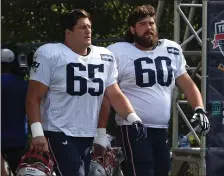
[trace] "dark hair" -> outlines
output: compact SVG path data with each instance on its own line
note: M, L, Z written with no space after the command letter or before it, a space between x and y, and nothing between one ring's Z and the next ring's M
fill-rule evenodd
M85 17L89 19L90 19L90 14L85 11L86 10L80 9L73 9L73 10L69 12L62 15L61 22L63 33L66 29L71 30L73 30L74 25L76 25L77 21L81 18L85 18Z
M150 5L144 5L140 6L137 6L133 12L128 18L128 29L125 35L125 41L132 43L134 42L133 35L130 30L130 26L135 26L137 22L148 16L155 18L156 13L154 7L153 7Z

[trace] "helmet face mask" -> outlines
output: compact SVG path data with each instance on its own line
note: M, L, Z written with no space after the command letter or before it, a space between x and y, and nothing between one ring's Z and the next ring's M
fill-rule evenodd
M33 150L29 150L22 158L16 172L17 172L17 176L39 176L52 176L53 172L53 167L54 163L53 159L48 152L37 152Z
M90 171L88 176L107 176L118 175L119 172L119 176L123 176L122 172L120 169L120 165L123 160L124 160L124 156L122 150L119 148L110 148L112 149L108 149L106 153L103 157L93 157L93 159L91 161L90 167Z

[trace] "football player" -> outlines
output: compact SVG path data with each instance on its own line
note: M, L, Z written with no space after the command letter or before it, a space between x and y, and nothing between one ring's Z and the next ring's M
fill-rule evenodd
M205 114L202 98L199 90L188 74L185 68L186 63L180 46L176 42L165 39L158 40L158 33L156 24L155 11L153 7L149 5L144 5L136 8L132 14L128 17L128 30L125 38L126 42L118 42L107 47L112 51L117 61L118 69L118 84L133 106L136 113L140 116L143 123L147 128L147 139L142 142L136 142L135 137L138 133L128 121L123 120L119 114L116 115L116 123L120 126L122 142L126 156L126 169L124 175L133 176L167 176L170 169L170 163L169 148L167 144L167 134L168 122L170 118L172 92L176 84L184 93L189 103L195 111L193 119L199 121L201 129L201 134L206 135L210 127L208 119ZM105 97L100 116L99 128L106 128L106 118L108 115L110 105ZM99 153L100 148L97 145L94 151Z
M62 18L62 25L65 38L63 43L52 43L46 44L38 48L34 55L34 59L31 71L27 99L27 112L32 134L31 148L37 151L50 152L55 160L58 175L69 176L81 176L88 175L90 162L91 158L90 151L93 144L93 138L97 135L96 141L103 145L108 142L105 129L97 129L98 119L100 109L104 94L120 116L135 126L139 133L138 140L144 139L147 133L146 128L142 125L141 120L136 114L127 98L124 95L117 84L117 69L116 62L112 54L108 49L91 45L91 23L89 14L85 11L81 9L76 9L71 12L64 14Z

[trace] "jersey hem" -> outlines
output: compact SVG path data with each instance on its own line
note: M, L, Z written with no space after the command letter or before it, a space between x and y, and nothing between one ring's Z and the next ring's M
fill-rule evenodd
M176 79L181 76L187 72L188 71L184 70L180 72L175 76L175 80Z
M143 124L148 128L156 128L167 129L168 127L169 126L163 125L151 125ZM124 124L120 125L122 124L116 124L119 126L125 126L129 125L129 126L133 124Z
M52 130L47 129L49 130L44 129L44 132L59 132L63 133L67 136L74 137L96 137L97 136L96 132L95 134L86 134L86 132L84 136L84 134L76 134L78 133L74 134L60 130L54 130L50 129Z
M116 80L112 82L108 84L107 83L107 87L108 87L118 82Z

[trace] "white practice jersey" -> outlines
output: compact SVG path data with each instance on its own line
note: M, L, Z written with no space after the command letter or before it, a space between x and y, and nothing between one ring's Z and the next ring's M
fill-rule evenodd
M41 108L41 117L43 128L44 130L49 131L64 132L67 136L82 137L91 137L96 136L96 131L100 109L105 90L109 86L117 82L117 69L116 62L111 52L107 49L102 47L90 46L91 52L86 56L78 55L62 43L57 43L53 44L47 44L40 47L34 55L34 60L30 75L30 80L35 80L41 82L50 88L46 96L42 101Z
M181 48L178 44L172 41L165 39L160 40L159 44L154 50L150 51L144 51L140 50L130 43L124 42L119 42L108 46L108 49L112 51L117 61L118 69L118 82L121 89L133 106L137 114L142 120L144 124L148 127L157 128L167 128L170 115L172 92L174 88L175 84L175 79L186 72L185 66L186 64ZM118 125L131 125L130 123L124 120L117 115L116 116L116 120Z

